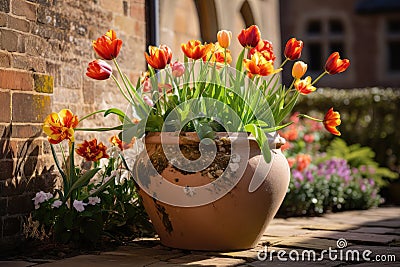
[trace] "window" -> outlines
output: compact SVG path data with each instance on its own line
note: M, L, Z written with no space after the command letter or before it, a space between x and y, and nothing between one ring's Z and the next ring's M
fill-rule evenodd
M386 29L387 43L387 70L390 72L399 72L400 70L400 59L399 61L400 55L400 19L392 19L387 21Z
M323 67L326 59L331 53L336 51L340 52L341 56L345 57L346 53L345 36L346 32L344 24L340 19L334 18L322 18L320 19L311 19L306 22L305 46L305 55L308 59L307 60L308 66L310 71L320 72Z

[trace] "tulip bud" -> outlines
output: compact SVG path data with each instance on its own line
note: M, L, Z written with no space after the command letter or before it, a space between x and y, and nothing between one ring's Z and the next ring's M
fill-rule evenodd
M180 62L177 61L173 63L171 67L172 69L172 75L175 77L180 77L184 74L185 70L185 65Z
M144 102L151 107L154 106L154 103L150 97L146 95L144 95L143 98Z
M146 77L143 81L142 86L143 90L142 88L142 92L151 92L152 88L151 82L149 78L150 77Z
M307 64L302 61L298 61L294 63L292 70L292 74L293 78L297 79L301 79L299 78L303 77L307 70Z
M217 33L217 37L219 45L223 48L228 48L230 45L231 40L232 36L232 31L222 30Z

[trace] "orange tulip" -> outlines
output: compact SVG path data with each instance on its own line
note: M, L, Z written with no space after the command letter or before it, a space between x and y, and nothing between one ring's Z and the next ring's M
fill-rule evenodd
M185 55L189 58L196 60L202 58L207 55L207 54L212 47L213 46L212 44L208 44L202 45L200 41L196 40L191 40L186 43L188 44L181 44L181 48Z
M133 138L130 143L126 143L121 140L116 134L109 139L110 143L114 146L116 146L122 151L126 149L127 149L131 148L134 144L135 143L135 139Z
M254 25L253 25L246 29L243 29L238 36L238 39L240 43L243 47L252 47L252 48L256 47L261 39L261 34L259 29L258 26Z
M303 47L303 42L300 40L295 39L297 38L290 38L286 44L284 52L285 57L290 60L295 60L300 58Z
M276 58L273 51L272 43L267 40L262 40L257 44L258 45L250 50L250 55L252 55L257 51L261 53L267 60L272 60L273 62Z
M256 52L251 58L250 60L248 59L244 59L244 63L248 73L248 75L251 79L254 75L267 76L278 72L282 70L280 69L275 69L271 60L266 60L260 52Z
M298 171L302 171L308 167L310 165L311 161L311 156L307 154L298 154L296 157L297 169Z
M309 76L304 79L303 80L299 79L296 80L294 84L295 87L297 91L301 94L306 95L316 90L316 87L312 86L311 83L311 77Z
M105 80L109 78L111 76L112 72L112 67L106 62L102 60L95 60L91 62L90 62L88 66L86 75L91 78L98 80Z
M164 45L160 45L159 47L151 46L149 46L149 51L150 55L145 52L144 54L147 62L149 65L155 69L164 69L171 62L172 58L172 54L171 50L168 46Z
M47 116L44 122L43 129L44 133L48 136L48 139L51 144L57 144L66 139L71 140L69 141L74 142L74 130L79 122L78 118L68 109L63 109L58 113L54 112Z
M226 56L226 63L229 64L233 61L232 60L231 54L229 49L223 49L217 42L215 45L211 43L210 46L211 48L203 58L202 57L203 61L208 61L213 63L216 62L219 68L220 67L225 63L225 54Z
M228 48L230 46L232 35L232 31L222 30L217 33L217 38L219 45L223 48Z
M115 31L111 30L109 30L106 34L102 36L95 41L91 42L93 43L93 47L96 53L102 58L106 60L111 60L117 57L119 53L120 49L122 45L122 40L117 38L116 35Z
M331 54L326 62L325 66L325 70L330 74L332 75L343 72L349 67L350 63L351 62L347 59L340 59L340 56L338 52L335 52Z
M97 143L97 139L95 137L93 140L89 141L84 140L84 143L78 145L78 147L76 150L77 154L81 156L87 160L85 161L97 161L101 159L102 158L109 158L109 156L106 152L107 148L101 141L98 145Z
M342 134L335 128L341 124L340 116L339 112L337 112L333 111L333 108L330 108L328 112L326 114L324 118L323 123L326 129L333 134L336 135L340 136Z
M301 79L299 78L303 77L307 70L307 64L302 61L298 61L294 63L292 69L292 74L293 78L297 79Z

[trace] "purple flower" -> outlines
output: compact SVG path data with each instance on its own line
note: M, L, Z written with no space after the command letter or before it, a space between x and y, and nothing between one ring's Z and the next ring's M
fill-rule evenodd
M85 209L84 206L88 205L85 203L83 203L83 201L74 200L73 205L74 208L79 212L85 211L83 210Z
M59 200L55 200L51 206L53 208L58 208L62 205L62 201Z
M293 178L298 180L299 181L303 181L304 179L303 175L300 171L296 170L293 170L292 173Z
M306 179L310 182L313 182L314 181L314 177L312 171L313 170L308 169L307 171L306 169L305 175Z
M101 202L101 199L100 198L96 196L97 197L89 197L88 199L88 203L89 205L93 205L97 204Z
M35 209L37 209L41 206L38 204L40 204L52 198L54 196L50 193L46 193L42 191L38 192L37 192L35 196L32 200L34 201Z

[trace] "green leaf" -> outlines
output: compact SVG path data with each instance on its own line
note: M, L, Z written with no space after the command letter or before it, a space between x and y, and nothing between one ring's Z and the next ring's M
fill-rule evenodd
M70 197L73 191L74 190L81 187L87 183L101 168L95 168L90 170L85 173L75 181L68 192L67 191L66 197L64 201Z
M246 131L251 133L255 138L262 152L265 161L268 163L271 161L271 152L269 146L268 139L264 131L259 127L255 124L248 124L244 127Z
M106 117L111 114L114 114L118 116L121 123L126 123L133 124L133 123L124 112L119 109L115 108L113 108L106 110L104 113L104 117Z

